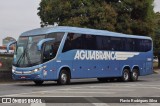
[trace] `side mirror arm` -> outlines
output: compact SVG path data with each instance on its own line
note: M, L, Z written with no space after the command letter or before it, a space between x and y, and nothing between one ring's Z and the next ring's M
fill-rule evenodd
M42 49L42 45L46 42L52 42L56 39L54 38L45 38L47 39L43 39L38 42L37 45L38 50L41 51Z
M16 41L14 41L7 44L7 54L9 52L10 46L18 42Z

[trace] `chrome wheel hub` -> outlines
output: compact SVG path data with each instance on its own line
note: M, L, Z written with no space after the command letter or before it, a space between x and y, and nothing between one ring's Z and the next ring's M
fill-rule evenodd
M137 73L135 72L133 72L133 76L136 80L137 76Z
M125 72L124 75L124 79L127 81L129 77L127 72Z
M66 83L67 79L67 75L63 73L61 76L61 79L63 83Z

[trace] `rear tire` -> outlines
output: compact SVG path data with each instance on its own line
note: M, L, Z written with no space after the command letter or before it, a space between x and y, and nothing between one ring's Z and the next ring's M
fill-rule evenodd
M70 75L68 71L64 69L62 69L59 75L59 77L57 81L57 84L61 85L65 85L70 84Z
M138 79L138 70L137 69L133 69L133 71L131 73L131 81L137 81Z
M128 69L124 69L123 72L121 79L123 82L128 82L130 78L130 73Z
M42 85L44 81L43 81L38 80L33 82L37 85Z

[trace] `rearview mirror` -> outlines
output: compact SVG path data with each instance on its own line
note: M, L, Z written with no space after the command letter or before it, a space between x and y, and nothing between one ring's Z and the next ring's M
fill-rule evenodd
M14 41L7 44L7 54L9 52L10 46L18 42L16 41Z

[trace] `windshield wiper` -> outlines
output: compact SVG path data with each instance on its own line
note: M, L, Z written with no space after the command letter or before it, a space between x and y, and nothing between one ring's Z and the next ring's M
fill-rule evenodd
M26 50L27 52L27 46L24 51L19 58L17 62L17 66L19 66L21 61L24 57L25 55Z

